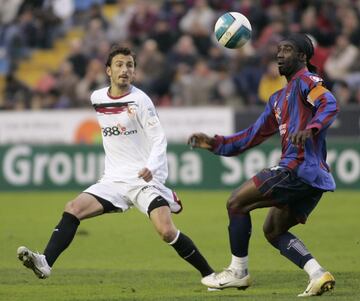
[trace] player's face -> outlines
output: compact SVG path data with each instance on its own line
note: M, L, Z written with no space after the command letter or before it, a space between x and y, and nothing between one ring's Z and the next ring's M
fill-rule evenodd
M114 56L112 60L111 65L106 70L109 77L111 81L111 85L116 85L120 89L124 89L129 87L134 78L135 74L135 65L133 57L130 55L117 54L119 55Z
M295 46L290 42L285 40L285 41L280 42L278 46L277 57L278 67L280 75L283 75L288 77L294 74L295 73L302 67L300 58L299 57L299 52L297 51Z

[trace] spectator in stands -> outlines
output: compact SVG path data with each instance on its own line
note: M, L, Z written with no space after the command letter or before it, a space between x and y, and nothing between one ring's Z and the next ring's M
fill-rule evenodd
M193 69L191 73L182 73L177 82L179 86L176 90L180 93L181 104L187 106L192 106L211 105L211 102L214 98L214 92L216 85L218 81L218 77L216 73L209 68L205 60L198 60Z
M258 91L260 80L264 70L262 63L259 64L259 58L256 56L247 57L247 61L234 73L234 79L236 86L237 90L240 95L244 100L247 105L256 105L260 103L258 96Z
M176 71L178 64L184 64L190 67L194 65L198 58L198 52L193 39L190 35L182 35L173 47L169 53L167 59L167 66L172 69Z
M131 3L127 0L117 0L117 12L114 16L109 25L107 32L107 36L111 43L121 43L128 39L129 35L129 29L130 31L129 25L133 15L135 12L135 5Z
M106 34L102 27L102 22L98 19L92 19L89 23L89 25L85 32L85 35L82 42L82 47L85 54L89 57L93 57L97 53L98 47L102 42L106 41Z
M83 51L82 46L82 42L79 38L75 38L70 41L70 52L67 58L67 60L71 62L73 66L73 69L75 73L79 78L83 78L85 74L87 65L89 60L88 58Z
M236 90L236 87L233 79L231 75L227 70L226 66L220 66L216 70L217 80L213 89L211 97L211 104L217 105L221 105L230 106L235 108L239 108L243 106L244 102L242 98L240 98Z
M224 48L218 45L212 45L209 50L208 53L208 57L207 62L208 60L208 65L211 69L217 71L226 69L224 67L228 68L230 61L229 57L225 53Z
M165 14L166 19L168 20L169 26L171 31L178 35L180 34L179 24L184 15L186 14L187 10L186 1L180 0L165 0L162 9L162 14Z
M360 42L360 32L359 17L360 19L359 13L356 9L345 2L343 4L339 4L341 9L338 9L338 18L341 23L341 31L340 29L341 34L346 35L349 39L351 43L351 44L359 46Z
M195 44L198 50L201 54L206 56L208 51L211 45L211 37L213 33L213 28L216 20L216 16L214 11L209 7L207 0L195 0L193 7L188 10L188 11L181 20L179 25L182 31L187 34L191 35L194 39Z
M166 16L160 16L157 20L154 25L153 31L150 33L149 37L157 42L159 50L164 54L168 53L176 42L180 35L179 31L173 30L170 26L170 22Z
M30 104L29 105L30 98L31 100L32 93L28 86L22 82L17 79L13 73L11 73L6 76L5 84L4 97L4 109L12 109L16 110L28 108Z
M342 34L336 38L336 43L332 49L330 54L324 65L324 69L329 79L334 82L338 80L344 79L350 72L352 67L356 62L358 58L359 54L359 50L356 46L352 45L348 37Z
M135 10L133 14L129 23L129 29L130 39L135 45L139 45L145 41L149 35L156 21L159 8L154 3L150 3L150 1L140 0L135 3Z
M313 37L321 47L328 47L334 43L335 30L332 26L324 27L320 27L318 23L319 23L319 19L317 17L317 11L315 6L309 6L301 13L300 23L300 27L299 31L307 34Z
M6 0L0 0L0 8L1 6L0 13L0 23L1 27L9 24L14 21L24 0L14 0L10 1Z
M278 65L276 60L272 60L267 64L265 72L261 77L259 85L258 93L258 97L261 102L266 103L272 94L278 90L282 89L286 84L286 80L284 76L280 76L278 69Z
M65 108L77 106L76 99L76 88L79 82L79 77L75 74L73 66L71 62L66 59L62 64L60 68L59 72L57 76L56 86L55 87L58 92L59 90L60 98L58 104L59 107L63 107Z
M156 41L150 39L144 42L142 49L137 56L137 81L141 81L141 86L146 90L153 100L155 104L158 98L167 92L169 79L166 74L165 59L164 55L159 51L158 46Z
M351 88L346 81L342 80L336 83L333 88L333 92L340 105L340 106L344 106L356 102L355 95L354 91Z
M77 106L88 106L88 101L93 90L106 85L107 83L107 78L104 72L103 73L104 65L99 60L95 59L90 59L85 76L81 79L76 88L76 96Z

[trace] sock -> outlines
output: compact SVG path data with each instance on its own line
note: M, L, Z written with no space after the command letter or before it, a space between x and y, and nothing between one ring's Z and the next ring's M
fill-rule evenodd
M228 212L230 221L228 228L231 252L234 256L239 257L246 257L248 254L249 241L250 239L252 226L250 214L249 213L245 214L230 212Z
M201 273L202 277L212 274L214 271L209 265L205 258L204 258L191 239L182 233L178 230L177 236L173 241L169 243L176 251L179 255L181 257L188 262L194 267Z
M301 268L304 268L305 263L307 263L310 259L314 259L310 253L306 248L304 244L296 237L292 233L286 232L278 237L275 241L271 242L272 245L279 250L281 254L297 265Z
M44 251L44 254L48 263L51 268L58 257L69 245L73 239L80 221L73 215L67 212L63 212L62 218L57 226L56 226Z
M310 279L312 279L320 277L325 271L320 265L317 261L316 259L312 258L306 262L303 268L306 273L308 274Z
M232 258L231 263L229 267L231 269L237 271L241 274L246 275L248 274L248 256L243 257L239 257L232 255Z

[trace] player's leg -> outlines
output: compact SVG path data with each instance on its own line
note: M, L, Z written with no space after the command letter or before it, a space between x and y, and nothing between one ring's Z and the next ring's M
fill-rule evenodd
M60 221L55 228L45 249L44 254L37 254L24 247L18 247L18 256L24 265L32 269L39 278L46 278L50 275L51 267L60 254L67 248L73 239L79 224L81 220L102 214L103 213L124 211L128 209L129 205L126 198L123 194L122 188L117 183L109 182L100 182L91 186L77 197L66 204L64 212Z
M327 290L332 289L335 283L335 279L329 272L325 271L307 249L301 240L288 231L290 228L299 223L299 215L292 209L294 209L292 205L281 208L276 208L274 207L270 209L263 227L264 233L266 238L273 246L279 250L281 254L308 273L310 281L309 285L303 294L298 296L305 296L320 295ZM311 203L311 200L307 202Z
M227 208L229 219L228 231L232 257L229 267L222 272L205 278L202 282L205 286L216 288L220 288L235 287L239 289L246 289L250 284L250 277L248 273L248 247L252 229L250 213L251 210L258 208L273 206L274 202L265 198L257 188L252 178L246 182L238 189L233 192L227 203Z
M57 226L56 226L44 251L44 255L45 255L49 265L52 266L58 257L71 243L74 237L81 220L99 215L103 213L104 209L103 205L98 200L95 196L87 193L82 193L71 201L67 203L61 219Z
M187 236L183 233L178 230L174 224L171 217L171 211L168 203L163 197L159 196L150 203L148 209L148 213L151 220L156 230L159 234L163 240L173 247L179 255L181 257L197 269L201 274L204 277L213 273L213 270L210 266L197 248L192 240Z
M36 275L41 279L49 277L51 272L51 268L58 257L70 244L74 237L79 224L82 219L102 214L104 209L103 205L93 196L87 193L82 193L71 201L66 204L61 220L55 228L51 236L43 254L38 254L33 252L26 247L19 247L17 251L18 257L23 263L27 267L33 270Z

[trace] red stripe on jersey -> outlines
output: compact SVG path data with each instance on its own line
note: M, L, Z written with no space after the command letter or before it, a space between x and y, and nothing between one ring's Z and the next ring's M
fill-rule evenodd
M312 108L308 106L304 106L303 100L301 95L299 90L298 92L297 90L297 104L299 115L299 120L298 124L301 126L298 129L298 131L303 130L305 129L308 123L312 118Z
M96 112L98 112L104 114L110 114L108 115L114 114L118 114L122 112L127 111L127 106L125 107L107 107L99 108L95 108Z
M287 165L288 168L293 170L294 169L299 165L299 163L297 159L293 159L295 160L290 161Z

